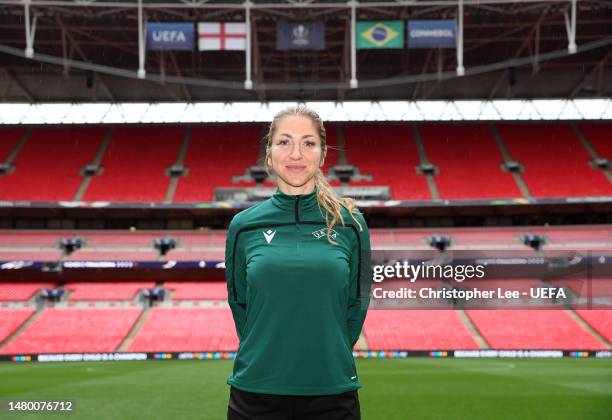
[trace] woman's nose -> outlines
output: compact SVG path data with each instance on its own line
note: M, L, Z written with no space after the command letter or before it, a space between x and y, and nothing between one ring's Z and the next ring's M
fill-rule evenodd
M301 158L302 154L301 153L301 148L299 144L294 144L291 151L290 157L294 159L298 159Z

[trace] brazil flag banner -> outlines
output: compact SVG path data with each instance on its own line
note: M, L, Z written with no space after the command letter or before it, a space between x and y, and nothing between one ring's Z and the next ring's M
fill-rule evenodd
M396 48L400 49L404 47L404 22L401 20L394 20L392 21L367 21L357 22L356 31L356 49Z

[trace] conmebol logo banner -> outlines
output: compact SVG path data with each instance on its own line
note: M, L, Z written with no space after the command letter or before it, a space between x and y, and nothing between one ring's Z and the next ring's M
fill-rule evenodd
M192 23L147 23L145 27L146 33L146 50L193 50L194 46L194 27Z
M456 22L453 20L412 20L408 22L407 32L408 30L408 48L456 48Z

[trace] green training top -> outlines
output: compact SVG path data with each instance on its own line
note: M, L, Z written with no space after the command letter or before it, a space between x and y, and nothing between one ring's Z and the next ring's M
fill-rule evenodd
M285 395L326 395L337 394L361 388L352 354L353 347L358 339L364 322L369 301L370 280L370 238L364 219L360 213L355 214L363 230L355 222L347 210L342 207L345 225L336 224L330 235L337 245L328 242L325 220L316 200L316 190L309 194L290 196L278 190L271 198L236 215L230 224L226 244L226 275L229 302L240 342L232 373L227 383L241 390L252 392Z

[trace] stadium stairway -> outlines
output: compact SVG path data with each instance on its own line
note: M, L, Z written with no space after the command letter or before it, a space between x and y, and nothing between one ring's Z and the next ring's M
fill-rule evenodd
M122 352L126 351L129 346L132 342L142 326L151 313L152 307L148 307L143 310L123 341L118 347L115 351Z
M580 128L575 122L571 122L570 124L576 136L587 151L591 158L593 162L606 157L607 156L600 156L593 144L589 140ZM612 172L609 166L604 172L608 180L608 181L612 183Z
M612 344L603 336L597 331L579 315L572 309L568 308L564 310L570 317L588 333L609 349L612 349Z
M185 129L182 141L177 158L172 166L184 168L185 159L189 146L191 135L191 127L187 126ZM167 174L170 178L165 198L165 203L172 203L174 195L176 191L180 177L188 175L185 171L182 175L173 176L170 171L168 167Z
M427 156L420 133L416 124L412 124L413 135L414 139L419 156L420 163L420 167L432 165ZM435 175L430 173L422 173L426 178L427 183L431 196L433 200L440 200L440 196L438 188L435 179Z
M466 327L471 334L473 338L480 347L482 349L489 349L491 348L488 343L481 334L480 332L463 309L457 309L456 311L460 318L463 322Z
M0 351L5 347L18 336L26 329L35 321L43 315L45 307L40 307L29 317L17 328L5 340L0 342Z
M494 138L497 145L504 159L504 164L506 167L512 162L516 162L512 158L509 152L494 123L491 123L490 127ZM523 178L519 172L511 172L514 179L524 198L528 199L533 198Z
M29 126L27 129L19 134L9 153L7 148L7 150L3 152L8 152L3 163L8 166L12 165L13 162L31 135L33 128ZM2 133L4 140L8 137L10 138L19 133L11 130L11 135L7 137L5 131ZM12 143L9 139L5 147L10 145Z
M109 144L113 134L114 129L111 125L105 133L101 143L92 162L88 166L96 167L99 168L101 164L104 154ZM84 177L72 201L81 201L93 177L97 176L97 174L87 175L83 172L80 174Z

